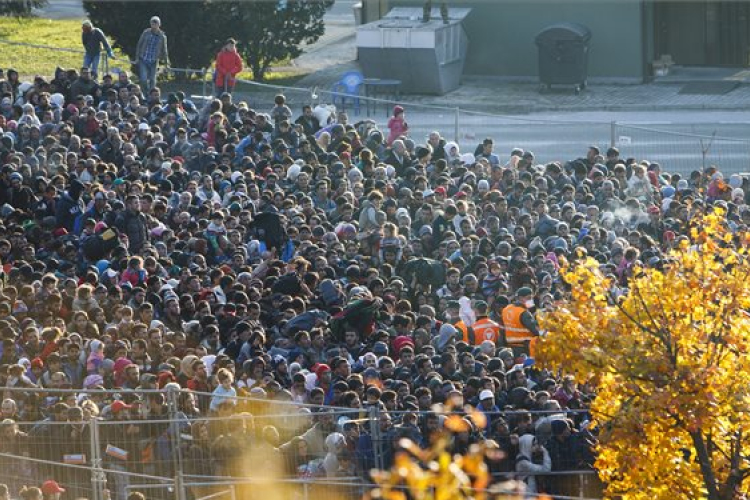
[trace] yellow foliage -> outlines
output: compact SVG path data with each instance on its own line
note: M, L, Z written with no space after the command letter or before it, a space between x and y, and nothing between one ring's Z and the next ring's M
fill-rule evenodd
M445 430L428 449L423 449L408 439L401 439L398 443L400 451L396 453L391 471L372 471L371 475L377 486L366 496L365 500L523 500L525 487L524 482L512 481L491 485L491 477L485 458L500 459L503 452L484 443L471 445L467 454L451 456L448 448L453 435L471 431L472 425L477 429L483 429L487 423L484 414L468 406L462 409L449 401L445 407L435 406L435 412L446 413ZM463 410L467 419L452 410ZM552 500L542 494L538 500Z
M734 236L725 228L722 212L707 215L691 229L692 244L683 244L667 255L664 269L635 268L625 298L615 298L598 262L589 258L563 270L562 277L571 288L570 297L541 319L541 327L548 332L537 345L537 363L574 374L597 385L597 395L591 409L601 433L596 466L602 479L608 484L607 497L639 500L687 498L732 499L735 491L748 492L744 479L750 471L749 450L750 417L747 411L750 398L750 319L744 308L750 307L750 263L744 250L734 246L734 241L748 242L748 234Z

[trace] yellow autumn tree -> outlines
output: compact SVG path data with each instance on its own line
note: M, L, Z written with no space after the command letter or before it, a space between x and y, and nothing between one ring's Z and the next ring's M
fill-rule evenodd
M690 234L665 256L662 268L636 267L625 295L618 297L611 280L604 275L595 259L583 259L563 271L563 278L570 287L569 297L540 320L548 333L539 343L537 358L541 363L592 381L598 391L591 410L601 436L596 467L606 485L607 498L639 499L688 499L731 500L748 491L746 480L750 472L750 321L746 311L750 308L750 235L729 232L724 212L717 210L695 222Z
M486 459L497 460L503 458L503 453L491 442L480 442L471 445L465 454L452 455L449 449L451 440L458 434L467 433L474 429L483 430L488 422L483 413L469 406L463 408L463 416L453 410L461 410L461 405L449 400L445 405L437 405L432 409L445 417L443 429L435 436L429 448L424 449L406 438L399 440L392 469L383 471L373 470L370 475L377 486L364 496L364 500L519 500L526 498L524 482L512 480L493 483ZM536 500L552 500L547 495L538 495Z

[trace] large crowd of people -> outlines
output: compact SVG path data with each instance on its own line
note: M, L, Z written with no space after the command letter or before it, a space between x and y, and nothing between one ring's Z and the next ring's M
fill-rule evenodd
M57 497L91 487L90 475L47 464L71 463L88 452L86 421L101 419L106 469L172 476L175 470L160 470L158 455L175 456L170 424L139 427L131 423L179 415L180 450L187 472L203 476L244 474L248 465L241 454L261 449L264 457L281 456L285 475L364 476L376 463L388 467L401 436L427 447L446 419L433 404L474 405L488 416L489 426L460 433L451 445L457 453L481 439L506 452L490 469L518 473L532 491L565 492L566 480L538 474L591 468L593 440L585 409L593 394L585 381L537 369L533 356L539 334L536 312L550 309L569 292L559 273L565 263L587 256L597 259L619 293L626 293L630 272L637 263L659 267L663 253L686 235L690 218L714 205L725 208L729 224L736 228L749 223L748 180L734 174L726 180L713 166L682 178L645 159L622 157L617 149L582 148L582 156L540 164L530 150L495 151L491 137L467 152L435 131L427 137L411 137L404 108L397 105L387 125L357 118L318 104L292 110L281 94L265 109L252 109L228 92L198 105L180 92L163 95L157 86L145 91L124 72L96 80L87 67L25 82L10 68L0 78L0 371L1 405L0 482L12 462L11 494L24 485L24 498L35 498L42 484ZM117 500L126 499L128 476L110 474L108 486ZM378 416L378 443L365 417L374 407ZM32 457L37 461L15 465L10 456ZM169 390L177 394L177 408L169 408ZM262 416L284 414L296 423Z

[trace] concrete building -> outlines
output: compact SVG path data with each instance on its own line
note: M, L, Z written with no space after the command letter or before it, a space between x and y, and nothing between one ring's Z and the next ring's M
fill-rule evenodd
M665 0L449 0L449 7L467 7L473 9L463 24L470 41L464 74L489 75L521 80L534 80L538 74L538 56L534 38L544 27L561 22L575 22L588 26L592 33L589 67L589 81L638 83L650 80L654 73L654 62L668 65L747 68L750 51L750 0L693 0L687 1ZM367 21L375 20L391 7L421 7L423 0L364 0L363 18Z

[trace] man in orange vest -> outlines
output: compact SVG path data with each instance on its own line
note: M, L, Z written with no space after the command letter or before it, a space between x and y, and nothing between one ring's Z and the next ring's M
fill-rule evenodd
M477 315L477 319L473 326L476 346L487 340L497 344L500 339L500 332L501 328L499 324L491 320L488 316L488 304L484 301L477 301L474 307Z
M503 325L505 333L505 344L512 348L515 356L526 354L533 357L534 353L534 346L536 339L539 335L539 328L533 313L529 310L535 306L533 298L533 292L531 288L527 287L523 287L517 290L515 301L503 309L502 314Z
M474 331L472 327L466 324L460 317L460 303L456 300L452 300L448 302L447 311L448 322L454 326L459 331L462 341L472 346L476 344Z

